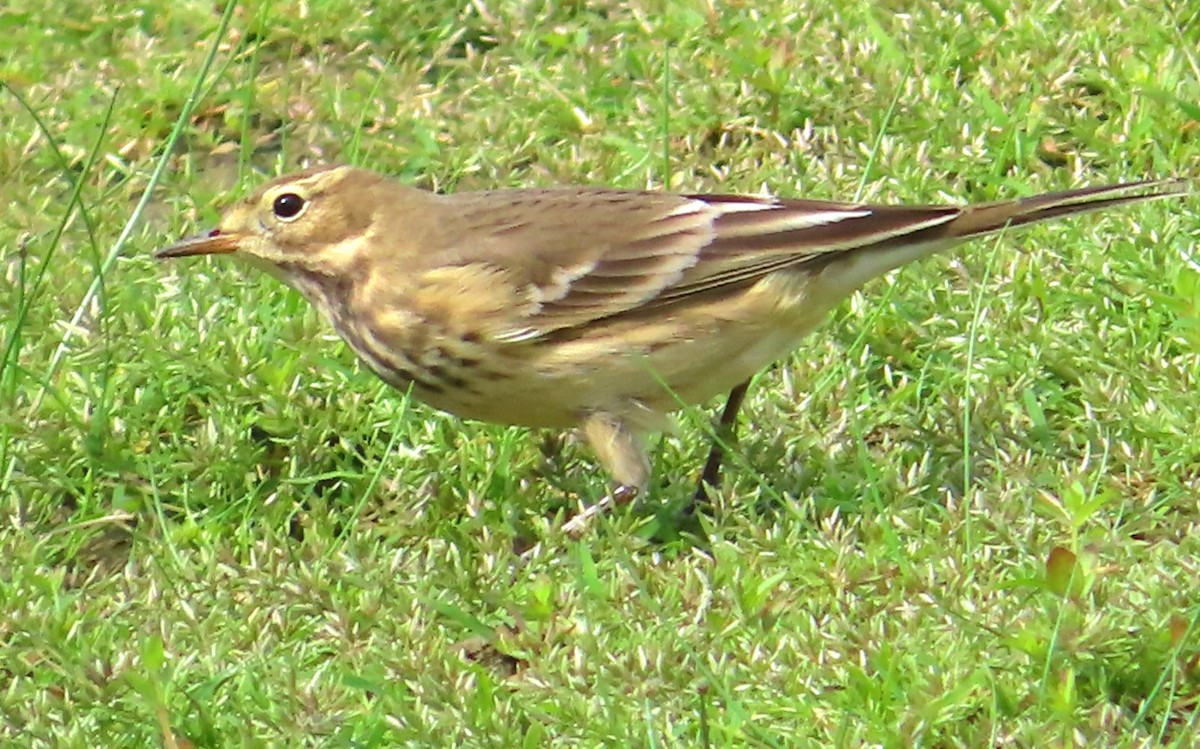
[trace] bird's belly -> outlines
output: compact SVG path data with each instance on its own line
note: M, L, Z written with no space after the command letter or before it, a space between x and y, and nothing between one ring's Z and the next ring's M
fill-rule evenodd
M564 379L532 371L519 358L494 354L487 357L486 362L424 364L411 357L399 357L388 351L386 360L374 347L346 338L362 361L376 374L398 391L412 393L419 401L462 418L499 424L532 427L571 427L577 425L579 412L570 396L571 383Z
M577 392L580 407L621 412L623 403L633 402L653 413L666 414L690 405L702 404L742 383L769 364L782 358L795 348L804 331L788 330L750 330L739 329L715 331L713 335L674 339L645 352L611 352L607 357L608 365L572 376L569 388Z
M701 404L730 390L770 364L787 356L823 318L829 306L791 303L779 308L777 293L761 299L741 297L737 306L724 309L718 306L682 312L673 318L598 327L584 336L541 349L529 367L531 376L521 394L509 393L509 403L541 408L552 403L555 418L578 424L580 415L595 411L611 412L646 430L661 430L670 423L665 415L689 405Z
M743 382L765 366L789 354L804 332L792 330L751 331L742 328L714 331L712 335L677 338L655 346L640 345L626 336L596 336L543 349L535 345L518 355L493 357L487 367L434 379L426 372L414 372L383 365L368 352L359 351L360 359L397 390L411 390L417 400L460 417L492 423L533 427L570 428L578 425L583 415L600 410L627 418L647 430L661 430L670 423L665 415L689 405L703 403Z
M723 305L685 306L658 317L592 324L570 336L549 337L510 343L444 340L425 346L419 355L377 347L369 331L344 337L370 368L399 390L411 389L422 402L460 417L494 423L532 427L574 427L588 414L603 410L646 430L660 430L670 423L666 415L688 405L700 404L728 391L795 348L801 338L821 321L829 305L804 299L804 286L785 280L763 283Z

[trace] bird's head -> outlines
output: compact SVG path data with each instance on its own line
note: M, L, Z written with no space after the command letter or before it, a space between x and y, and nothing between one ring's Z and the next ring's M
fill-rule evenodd
M265 185L226 211L216 227L206 233L183 240L156 253L157 258L174 258L212 254L234 254L286 279L297 271L332 276L350 272L368 250L379 207L388 201L387 191L402 188L367 170L343 166L313 169L279 178Z

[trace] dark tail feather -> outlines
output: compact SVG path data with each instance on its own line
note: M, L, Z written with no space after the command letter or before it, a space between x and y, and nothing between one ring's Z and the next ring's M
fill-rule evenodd
M1080 214L1129 204L1187 194L1191 191L1190 181L1184 179L1172 178L1159 180L1148 180L1116 185L1092 187L1040 195L1022 199L983 204L967 208L962 215L945 227L949 236L964 239L1012 227L1016 227L1070 215Z
M837 269L825 276L832 295L849 293L871 279L905 264L950 248L975 237L1056 218L1114 207L1126 204L1191 194L1191 182L1181 179L1164 179L1079 189L999 202L965 206L955 218L936 225L905 232L873 244L806 258L805 263ZM921 219L930 209L914 209L913 216Z

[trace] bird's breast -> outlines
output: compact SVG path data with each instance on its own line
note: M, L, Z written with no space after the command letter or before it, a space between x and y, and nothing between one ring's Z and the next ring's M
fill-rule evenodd
M655 419L688 404L701 403L728 390L787 353L823 316L832 300L812 299L804 276L779 275L728 298L679 305L648 316L593 321L565 335L536 336L526 340L498 340L481 332L469 316L428 315L418 305L372 301L326 294L313 298L346 342L371 370L399 391L411 391L420 401L461 417L495 423L535 427L572 427L590 412L603 411L638 419L650 428Z

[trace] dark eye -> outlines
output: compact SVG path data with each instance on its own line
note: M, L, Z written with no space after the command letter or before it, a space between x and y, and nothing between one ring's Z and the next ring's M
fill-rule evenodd
M284 193L275 198L273 205L273 212L279 218L284 220L294 218L302 211L305 206L306 202L302 197L294 193Z

